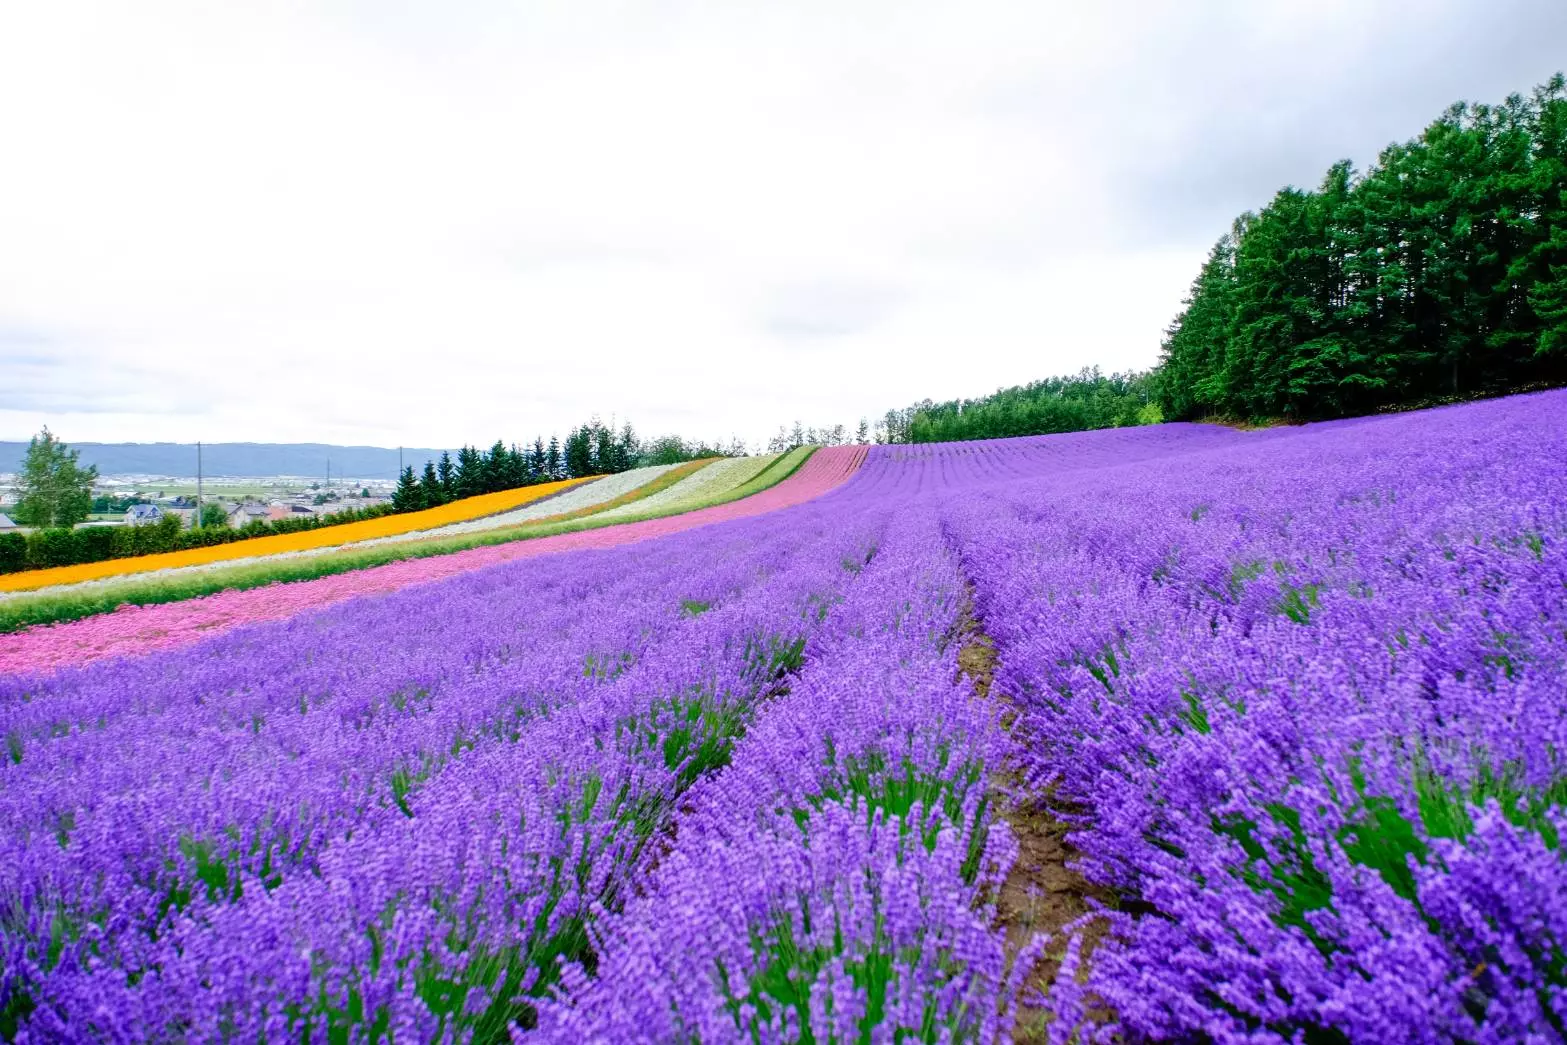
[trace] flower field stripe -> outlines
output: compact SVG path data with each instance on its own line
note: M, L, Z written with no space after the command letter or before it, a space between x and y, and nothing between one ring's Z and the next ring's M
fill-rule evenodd
M424 529L501 512L553 495L588 480L571 479L467 498L435 508L365 520L289 534L278 534L216 546L70 566L47 568L0 576L0 591L18 591L115 576L340 545Z
M123 607L175 602L225 591L318 578L407 559L446 554L492 544L531 539L711 507L751 496L791 476L815 448L801 447L782 456L743 486L698 502L675 505L622 518L600 519L594 509L566 512L520 524L507 524L497 516L482 517L464 532L433 535L419 533L201 565L162 569L144 574L55 585L29 592L0 592L0 636L32 626L77 620ZM666 476L622 496L620 503L628 503L679 479ZM552 508L560 498L613 482L617 476L589 480L580 486L545 499ZM701 467L703 461L672 468Z
M855 1040L874 1009L877 1031L888 1039L938 1028L953 1040L1004 1040L1016 1009L1018 977L1008 967L991 897L1015 857L1015 844L988 808L989 773L1013 756L995 708L976 699L969 681L957 679L955 633L965 585L932 514L898 517L872 502L839 515L845 526L876 520L857 581L805 648L805 668L783 696L764 705L724 768L692 789L677 820L675 838L622 913L594 924L596 975L571 969L562 992L541 1010L540 1034L554 1041Z
M626 506L638 504L658 496L661 492L678 485L692 475L704 472L722 459L707 458L683 463L663 470L660 474L628 491L604 502L562 512L554 512L531 521L543 524L570 521L587 517L607 517L615 510Z
M564 532L560 524L591 518L595 526L601 523L600 515L613 508L635 504L656 494L718 460L710 458L669 466L656 466L595 478L574 489L514 511L484 516L460 523L356 543L356 549L381 546L386 544L436 540L460 535L503 531L507 539L525 539L529 537ZM329 554L342 550L334 546L299 554Z
M813 519L762 517L749 529L712 527L654 547L523 562L212 639L198 649L84 668L0 691L0 727L11 740L0 807L0 895L12 901L4 972L8 997L25 996L33 1034L148 1039L226 1034L244 1040L294 1038L313 1029L384 1019L402 1036L426 1039L455 1031L491 1040L522 1012L512 998L546 988L561 954L574 959L594 904L617 894L681 794L727 747L753 701L796 667L798 652L856 576L849 568L871 538L820 513ZM108 910L116 929L50 953L51 925L80 924ZM408 915L395 934L381 936L381 917L395 906ZM565 861L588 860L583 874L560 879ZM148 768L186 765L206 783L193 789L189 774ZM35 827L69 823L62 840Z
M722 495L721 500L715 500L714 504L751 496L787 478L800 468L814 451L811 446L802 446L789 451L777 457L761 471L747 481Z
M517 540L527 540L655 517L664 513L648 513L629 519L604 520L587 511L579 518L490 526L485 516L471 533L430 536L419 534L219 563L160 570L148 574L57 585L35 591L0 594L0 635L39 625L78 620L125 606L140 606L181 601L229 590L242 590L268 584L309 580L409 559L439 555ZM726 503L756 493L789 477L808 456L813 448L803 448L785 455L749 484L695 506L677 506L677 511ZM610 480L596 479L547 500L552 505L560 498ZM635 489L625 499L641 496Z
M512 512L447 526L418 535L428 537L473 532L525 523L559 522L579 518L648 497L707 463L702 460L683 464L650 466L603 477L588 485L566 493L545 504L527 506Z
M82 619L0 635L0 672L42 671L111 656L129 655L182 646L240 625L278 619L359 596L380 594L520 558L588 548L604 548L666 536L689 529L756 516L807 502L844 484L865 460L865 447L837 447L818 450L784 480L755 495L684 514L506 543L491 544L423 558L402 558L384 565L291 583L269 584L264 573L260 585L241 590L224 590L204 597L145 606L129 605ZM389 553L384 547L357 554ZM297 567L309 569L308 560Z
M761 494L694 511L134 612L174 638L97 619L8 636L0 693L0 1001L7 1035L30 1041L1010 1041L1025 992L1033 1034L1054 1042L1552 1042L1567 1033L1567 391L1255 434L1184 424L968 444L824 448ZM995 799L1069 823L1078 871L1115 902L1014 953L995 898L1030 869ZM957 663L970 620L992 641L996 658L983 699ZM1057 974L1038 995L1047 947Z
M534 501L518 511L501 512L437 528L320 547L253 556L193 566L169 567L152 572L158 581L204 572L220 577L250 578L256 568L330 555L357 565L334 569L330 567L303 567L298 577L318 577L364 566L374 566L408 556L364 551L399 544L415 549L414 555L433 555L475 547L476 542L460 539L465 534L498 534L509 542L565 531L561 524L592 515L609 505L629 503L658 491L707 463L702 461L679 465L655 465L609 476L586 479L576 486ZM100 591L125 581L111 579L54 585L32 592L0 593L0 622L6 619L5 608L32 598L69 597L76 592ZM218 583L198 587L189 597L255 585ZM286 569L273 579L262 569L263 584L276 580L297 580ZM153 598L148 602L177 602L172 598ZM621 476L633 478L629 491ZM680 470L680 475L669 478L671 470ZM14 630L0 623L0 632ZM124 602L140 603L132 596ZM220 576L217 570L231 570Z
M705 505L708 498L721 496L748 482L772 465L780 454L755 457L733 458L717 460L639 501L607 508L602 515L606 519L646 512L668 513Z

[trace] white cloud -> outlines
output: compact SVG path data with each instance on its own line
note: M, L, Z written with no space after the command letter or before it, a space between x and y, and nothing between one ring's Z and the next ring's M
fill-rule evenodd
M1484 3L1176 6L953 3L568 3L507 4L10 4L0 19L0 437L23 437L46 422L71 440L308 440L441 445L561 430L594 411L632 418L643 430L760 439L783 421L845 422L926 396L970 395L1090 364L1145 367L1217 227L1159 219L1185 208L1194 177L1218 183L1204 204L1230 213L1262 202L1280 177L1309 182L1340 154L1364 161L1391 134L1407 136L1455 96L1524 88L1551 69L1524 69L1511 42L1534 39L1520 13L1549 6L1517 0L1512 16ZM1339 136L1317 116L1335 105L1372 109L1394 75L1406 78L1387 103L1406 123L1362 119ZM1248 135L1260 151L1306 141L1282 161L1244 151ZM25 333L26 354L7 355L6 331ZM1465 70L1431 58L1493 55ZM1437 71L1411 84L1415 56Z

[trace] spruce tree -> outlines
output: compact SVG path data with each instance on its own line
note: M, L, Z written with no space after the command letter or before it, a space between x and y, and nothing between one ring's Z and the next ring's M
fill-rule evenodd
M564 469L566 477L582 477L593 474L593 431L587 424L573 430L569 433L564 446Z
M1537 356L1559 362L1567 362L1567 262L1552 267L1550 277L1535 284L1530 292L1529 301L1539 324L1539 335L1535 351ZM1563 232L1561 248L1567 254L1567 232Z
M1529 286L1528 303L1535 316L1535 355L1551 368L1567 364L1567 82L1560 73L1536 90L1533 99L1533 137L1532 198L1539 200L1533 246L1524 262L1522 280ZM1560 375L1561 369L1552 369L1551 373Z
M436 467L436 471L442 493L442 503L451 502L456 496L456 472L455 465L448 451L443 451Z
M561 457L561 449L558 437L552 435L545 453L545 466L544 473L547 480L555 480L563 477L563 463Z
M511 452L501 440L497 439L488 452L485 461L485 485L488 492L495 492L513 488L522 484L513 480Z
M469 445L465 445L459 450L452 473L452 488L454 498L464 498L474 496L483 492L483 460L477 450Z
M640 453L640 443L630 422L626 422L623 426L615 445L615 466L614 471L619 472L625 471L633 467Z
M434 462L426 461L420 483L423 503L427 507L435 507L446 503L448 499Z
M616 458L615 434L610 428L595 420L592 426L592 471L596 474L607 474L617 471Z
M410 465L405 467L399 478L397 486L392 496L391 502L394 509L399 512L415 511L426 507L424 492L415 476L414 468Z
M530 482L536 482L547 481L548 472L545 445L541 436L537 436L529 453L528 469Z
M509 489L523 487L529 483L527 454L524 449L513 443L508 450L504 484L503 488Z

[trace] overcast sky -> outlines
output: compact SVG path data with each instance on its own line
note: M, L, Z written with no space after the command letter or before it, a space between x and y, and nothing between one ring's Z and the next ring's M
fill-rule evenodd
M784 422L848 423L918 399L971 395L1095 363L1107 369L1147 367L1205 252L1237 212L1261 206L1285 182L1312 186L1339 157L1365 168L1385 144L1413 136L1454 99L1497 101L1567 65L1567 4L1559 0L1316 0L1298 3L890 2L534 2L189 3L0 0L0 438L24 438L45 423L69 441L260 440L443 446L560 431L594 413L632 419L642 431L760 440Z

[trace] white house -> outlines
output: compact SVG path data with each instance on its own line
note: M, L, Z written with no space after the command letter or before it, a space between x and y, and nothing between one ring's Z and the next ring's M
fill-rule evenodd
M129 506L126 512L125 521L127 525L146 525L159 523L163 516L163 512L157 505L143 504Z
M17 525L13 520L3 513L0 513L0 532L4 532L12 530L18 529Z

